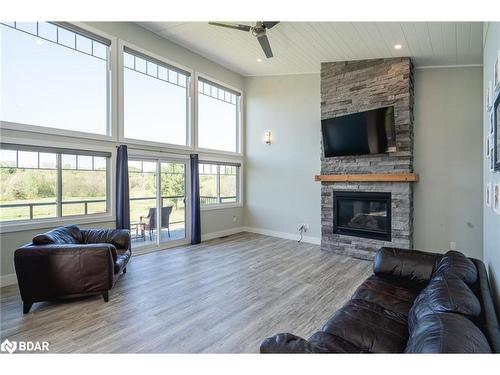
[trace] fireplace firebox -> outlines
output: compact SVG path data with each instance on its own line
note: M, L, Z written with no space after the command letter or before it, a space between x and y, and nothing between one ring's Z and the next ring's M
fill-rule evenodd
M347 191L333 191L333 205L334 219L333 232L339 234L375 239L386 241L391 241L391 193L385 192L369 192Z

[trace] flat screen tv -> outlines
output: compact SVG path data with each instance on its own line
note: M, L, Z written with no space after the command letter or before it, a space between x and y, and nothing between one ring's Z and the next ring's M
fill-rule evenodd
M330 157L352 155L356 155L377 154L396 151L395 132L394 107L390 106L333 118L322 120L322 126L323 144L325 157Z

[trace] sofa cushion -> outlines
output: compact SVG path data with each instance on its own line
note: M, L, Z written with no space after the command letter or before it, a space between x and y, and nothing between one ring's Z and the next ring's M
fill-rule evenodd
M64 244L78 244L82 243L82 234L80 230L77 226L73 225L67 225L69 226L60 227L47 232L42 234L35 236L32 241L34 245Z
M449 313L442 313L429 315L419 319L408 341L405 351L405 353L492 353L487 340L481 330L468 319L461 315Z
M481 306L479 300L469 288L459 277L452 273L438 273L431 281L428 285L417 297L410 311L408 322L410 334L418 322L418 321L427 315L446 312L463 314L469 316L478 316L481 311Z
M408 332L406 320L378 305L362 300L350 300L341 309L337 311L329 321L323 326L322 331L329 333L342 339L350 343L364 352L379 353L400 353L404 351L408 337Z
M453 273L460 278L469 285L471 285L476 281L477 277L477 270L473 262L461 253L457 251L448 251L445 255L439 262L436 269L435 274L442 273Z
M380 306L387 310L400 314L406 319L414 300L417 296L418 292L390 282L389 279L376 275L372 275L361 284L352 297L352 299L358 299L367 301Z
M384 277L389 278L394 282L418 290L422 290L431 278L433 274L435 267L441 256L431 253L415 250L411 250L395 248L383 247L376 254L374 259L373 268L375 274Z
M362 349L343 339L339 337L326 332L317 332L311 336L308 341L313 348L315 353L364 353L363 349Z

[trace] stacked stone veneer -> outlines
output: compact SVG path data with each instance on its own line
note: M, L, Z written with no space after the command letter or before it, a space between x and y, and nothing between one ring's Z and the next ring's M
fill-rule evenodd
M413 67L409 58L383 59L325 63L321 64L321 118L325 119L392 105L395 106L396 152L376 155L348 156L325 158L322 151L321 174L345 174L413 172ZM395 246L405 248L413 248L413 189L411 183L376 182L350 183L334 183L322 182L321 197L321 224L322 230L321 249L366 259L372 259L376 251L382 246ZM337 234L333 234L333 190L372 192L392 192L392 238L391 242Z

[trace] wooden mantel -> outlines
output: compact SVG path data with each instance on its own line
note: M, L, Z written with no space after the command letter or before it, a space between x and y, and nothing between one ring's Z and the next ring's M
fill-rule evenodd
M373 174L343 174L321 175L315 175L315 181L324 182L418 182L418 174L414 173L375 173Z

